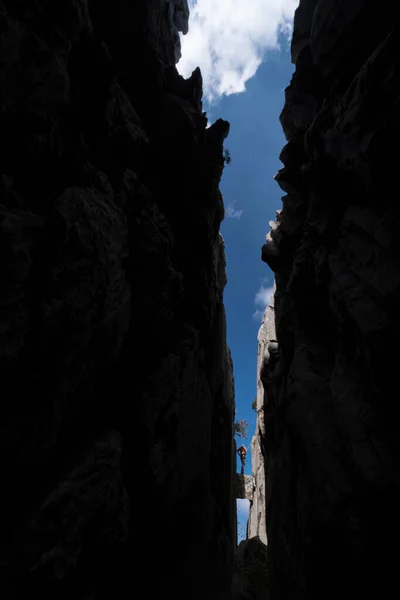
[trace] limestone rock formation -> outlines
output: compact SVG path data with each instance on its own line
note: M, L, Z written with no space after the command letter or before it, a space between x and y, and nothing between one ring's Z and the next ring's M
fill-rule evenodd
M276 179L285 193L283 207L263 249L263 258L276 273L275 315L279 345L276 363L265 373L265 439L267 487L267 519L271 600L287 598L335 600L345 594L350 597L383 597L398 587L395 543L400 533L400 452L398 431L400 411L396 398L400 326L399 307L400 297L400 208L395 177L397 156L395 149L399 133L400 72L398 19L392 5L364 0L349 2L342 0L302 0L295 16L292 51L296 69L287 93L281 120L287 141L281 155L283 166Z
M249 512L248 531L248 538L258 536L263 543L267 545L266 512L266 479L267 465L265 445L265 420L267 416L264 411L264 404L265 390L270 398L270 390L267 390L271 372L273 372L278 354L278 347L276 339L274 305L275 285L271 300L264 313L258 336L257 379L257 386L256 407L257 411L256 430L251 442L252 462L252 472L254 479L254 492ZM267 414L271 414L271 404L267 404Z
M44 600L94 600L129 597L144 589L148 598L224 598L229 587L236 539L232 361L227 347L223 289L226 282L224 248L218 229L225 211L218 185L224 165L223 144L230 125L221 119L206 131L207 120L202 111L202 80L199 68L185 81L174 68L180 51L178 30L188 31L187 0L119 0L99 2L88 0L36 0L32 2L0 0L0 177L1 181L0 366L2 389L0 424L0 457L3 509L0 515L0 579L2 595L6 600L34 595Z
M252 502L253 498L253 494L255 486L255 480L253 476L246 475L242 475L238 473L236 475L236 499L246 499Z

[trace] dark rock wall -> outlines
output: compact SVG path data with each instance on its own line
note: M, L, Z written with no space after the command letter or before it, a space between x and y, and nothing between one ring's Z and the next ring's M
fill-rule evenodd
M222 298L225 279L224 247L218 232L224 209L218 186L224 163L221 149L230 125L220 120L207 131L201 103L202 83L199 69L185 82L173 66L180 54L178 29L187 32L187 0L118 0L102 2L91 0L3 0L0 4L0 166L1 173L0 260L0 367L1 371L0 458L3 509L0 513L0 578L4 600L33 594L44 599L90 599L130 597L141 590L149 598L222 598L229 585L236 528L234 474L232 363L225 342L225 316Z
M265 371L265 410L269 567L273 600L295 598L382 597L398 589L397 544L400 533L400 471L398 379L400 323L400 208L397 183L400 93L399 24L393 3L358 0L301 0L295 19L292 53L296 69L287 93L281 120L287 141L280 157L284 165L276 179L287 195L263 249L263 258L276 273L275 313L280 358Z
M268 586L268 556L267 547L257 535L250 539L242 540L239 545L235 553L234 568L232 582L232 600L265 600L269 597Z

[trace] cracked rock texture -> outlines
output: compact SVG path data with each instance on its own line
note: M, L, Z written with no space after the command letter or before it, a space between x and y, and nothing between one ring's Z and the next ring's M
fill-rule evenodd
M187 0L120 0L97 2L90 0L4 0L0 2L0 167L1 189L0 222L0 366L2 389L0 416L0 459L3 509L0 515L0 582L4 600L34 595L44 600L96 600L131 596L144 589L148 598L225 598L229 589L236 536L232 361L226 345L223 291L226 282L224 245L218 229L224 212L218 185L223 168L223 143L230 125L220 119L206 131L207 120L202 111L202 78L198 69L185 81L174 68L180 54L179 31L188 31Z
M242 475L238 473L236 475L236 499L247 499L251 502L253 499L253 494L255 483L254 477L247 475Z
M279 345L277 360L264 385L268 550L272 600L352 597L385 597L398 587L396 544L400 534L400 461L399 434L400 409L397 401L400 323L400 208L396 178L398 155L400 93L399 26L392 4L360 0L351 3L344 0L301 1L295 17L292 54L296 69L286 95L281 121L288 142L280 155L284 166L275 178L284 191L283 206L263 248L263 258L276 273L275 315Z
M249 512L248 530L247 532L249 539L258 536L263 543L267 545L266 512L266 484L267 462L265 443L265 422L266 416L264 412L264 385L266 389L270 380L270 375L274 368L278 350L275 327L274 300L275 286L271 300L264 313L258 336L257 375L257 386L256 407L257 411L256 430L251 442L252 464L252 472L254 479L254 492Z

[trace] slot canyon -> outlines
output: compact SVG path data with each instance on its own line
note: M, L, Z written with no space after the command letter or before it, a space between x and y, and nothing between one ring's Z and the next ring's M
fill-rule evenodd
M265 222L265 238L259 240L260 258L274 275L274 292L264 313L254 349L256 427L251 442L251 475L237 473L234 361L228 346L224 290L230 270L220 229L225 213L220 181L227 161L226 146L231 126L221 113L210 126L203 105L203 77L199 67L186 79L176 70L181 54L181 38L191 29L188 0L0 0L0 368L2 385L0 423L1 504L0 519L0 592L3 600L103 600L136 598L187 600L336 600L340 598L387 597L397 590L397 541L400 536L400 411L396 399L400 330L400 213L394 176L400 105L399 25L395 4L370 0L301 0L294 14L290 51L294 71L284 93L280 123L286 139L274 185L284 192L280 209ZM246 539L238 543L236 499L250 501Z

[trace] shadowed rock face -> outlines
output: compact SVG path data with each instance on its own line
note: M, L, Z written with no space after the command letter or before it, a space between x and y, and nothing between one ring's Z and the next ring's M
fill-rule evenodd
M240 543L236 551L234 565L232 584L232 600L267 600L268 596L268 575L267 546L261 541L259 537L255 536L250 539L244 540Z
M288 141L280 156L284 165L276 179L286 194L282 209L263 249L263 258L276 273L275 310L279 357L265 385L265 445L268 454L267 483L267 510L271 599L296 599L381 596L398 587L395 549L400 532L399 405L397 400L400 281L400 210L395 176L397 155L392 149L398 136L400 91L399 32L391 7L361 0L357 2L334 1L302 2L296 14L292 50L297 69L286 92L286 103L280 118Z
M218 185L224 164L222 150L230 125L221 119L207 131L201 103L202 81L199 69L186 82L177 74L175 63L180 51L178 29L187 32L187 0L152 0L100 2L81 0L14 2L0 1L1 38L0 145L1 193L0 222L0 366L2 385L0 440L3 509L0 515L0 576L3 598L19 598L29 593L45 599L93 599L129 597L143 587L148 598L222 598L229 588L236 523L235 511L232 365L225 338L225 317L222 296L226 280L223 241L218 232L224 209Z

